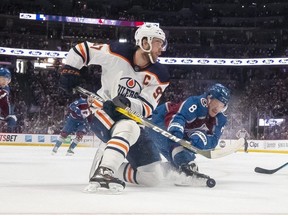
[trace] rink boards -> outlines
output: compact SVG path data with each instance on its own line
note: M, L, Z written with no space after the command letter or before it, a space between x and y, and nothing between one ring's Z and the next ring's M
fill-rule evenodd
M55 144L57 139L60 135L40 134L24 134L0 133L0 145L4 145L25 146L51 146ZM88 135L84 135L82 141L77 145L80 147L98 147L101 142L96 136ZM65 140L63 143L63 146L69 145L71 141L71 140L75 138L75 135L69 135Z

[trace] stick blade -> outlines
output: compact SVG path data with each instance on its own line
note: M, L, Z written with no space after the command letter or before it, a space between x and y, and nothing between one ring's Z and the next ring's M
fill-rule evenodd
M274 172L274 170L270 170L264 169L260 167L257 167L253 170L257 173L268 174L273 174Z

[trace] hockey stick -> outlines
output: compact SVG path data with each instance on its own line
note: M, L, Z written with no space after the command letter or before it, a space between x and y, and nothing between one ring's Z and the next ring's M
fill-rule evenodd
M129 107L121 108L123 107L116 107L116 110L134 121L152 129L158 133L179 144L185 148L190 150L191 151L201 155L207 158L211 159L223 157L232 153L238 150L238 148L242 145L242 141L240 139L237 145L236 145L229 149L229 151L221 151L220 149L213 151L215 150L202 150L195 147L188 141L183 139L178 138L167 131L159 127L149 120L144 117L140 114L134 111ZM79 86L75 88L75 91L77 91L88 96L91 96L100 101L104 102L104 100L100 97L93 93Z
M262 168L260 167L256 167L254 171L258 173L267 174L272 174L283 168L288 165L288 162L284 164L283 165L275 169L270 169L272 170Z

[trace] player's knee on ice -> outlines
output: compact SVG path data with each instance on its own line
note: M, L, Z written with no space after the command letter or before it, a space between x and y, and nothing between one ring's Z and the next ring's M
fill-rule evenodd
M130 147L134 144L135 144L140 135L140 128L137 124L137 123L131 120L124 119L119 121L118 121L114 126L112 130L112 137L120 137L128 141L130 145Z

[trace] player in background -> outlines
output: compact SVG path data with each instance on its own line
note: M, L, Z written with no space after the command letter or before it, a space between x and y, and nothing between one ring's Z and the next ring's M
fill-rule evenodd
M166 128L172 134L179 138L188 140L194 146L200 149L212 149L216 147L223 131L223 129L227 121L227 116L223 113L227 108L230 97L230 90L221 84L215 84L204 94L197 96L190 96L184 101L176 104L169 102L167 102L157 107L157 109L153 112L152 121L161 127ZM194 161L196 157L194 153L186 149L177 143L170 140L151 130L151 133L155 144L158 148L160 152L170 163L172 167L180 172L184 173L188 176L193 176L194 172L198 172L198 167Z
M136 172L150 173L155 172L160 165L159 163L160 155L153 153L156 148L151 141L143 141L149 138L135 121L128 119L114 109L116 106L125 107L127 106L146 117L150 117L153 111L156 107L165 89L169 83L169 74L166 68L157 61L162 52L166 50L167 41L163 30L156 26L144 24L137 29L135 33L136 46L133 44L113 42L110 44L95 44L88 42L84 42L77 45L68 52L66 64L61 73L60 82L60 87L68 91L79 84L80 70L83 66L94 65L101 65L102 69L101 81L102 87L96 93L106 102L94 101L95 108L90 125L91 129L101 140L108 144L104 150L100 165L96 169L95 173L90 179L90 191L105 188L116 191L122 191L125 187L124 179L118 179L124 176L123 172L133 174L129 179L140 184L150 184L152 180L148 180L145 176L137 175ZM129 162L129 167L122 164L126 158ZM135 142L140 140L144 142Z
M250 135L244 127L243 128L238 131L237 130L236 136L239 140L239 138L244 138L244 152L247 153L248 153L248 143L247 139L251 138L250 137Z
M9 133L13 133L15 129L17 121L17 117L14 115L10 101L10 97L9 99L10 93L10 89L9 84L11 81L11 74L9 70L7 68L1 67L0 70L0 120L5 121L7 124L7 132Z
M71 103L68 108L68 115L65 121L65 125L61 131L59 138L58 138L54 147L52 151L52 154L56 154L59 148L62 144L65 139L72 133L76 133L76 137L72 140L66 154L68 156L70 156L74 154L74 149L77 145L82 139L85 134L87 134L88 126L87 122L87 118L90 114L89 106L90 106L88 98L83 96L80 96L80 98Z

